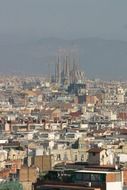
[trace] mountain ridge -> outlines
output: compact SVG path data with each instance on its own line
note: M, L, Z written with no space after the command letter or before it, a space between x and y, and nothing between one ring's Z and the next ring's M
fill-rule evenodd
M100 38L86 38L72 39L68 40L54 37L48 38L36 38L28 39L23 41L19 39L16 41L17 39L6 40L5 45L3 39L2 44L0 40L0 69L1 73L18 72L29 74L41 74L48 72L48 64L52 64L52 71L53 73L55 63L57 59L56 56L59 48L71 49L76 48L79 54L81 68L85 70L87 76L91 78L114 79L127 79L126 73L127 67L127 42L119 40L108 40Z

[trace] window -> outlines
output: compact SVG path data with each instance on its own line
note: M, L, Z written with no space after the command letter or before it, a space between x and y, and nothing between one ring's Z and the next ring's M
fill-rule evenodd
M76 176L75 177L77 181L81 181L82 179L82 173L76 173Z
M78 159L76 154L75 157L75 161L79 160Z
M61 160L61 155L59 154L57 154L57 160Z
M94 152L91 154L94 156L96 156L96 153Z
M83 181L87 181L86 182L90 181L90 174L88 173L83 173Z
M105 174L91 174L91 181L96 182L105 182Z
M63 160L65 161L68 160L67 154L65 152Z
M91 181L91 174L87 173L78 173L78 171L75 175L75 181L78 181L87 182Z
M84 155L82 153L81 158L82 163L84 160Z
M91 181L97 182L100 181L100 175L98 174L91 174Z
M104 161L104 155L102 155L101 160Z
M41 134L41 138L48 138L48 134Z

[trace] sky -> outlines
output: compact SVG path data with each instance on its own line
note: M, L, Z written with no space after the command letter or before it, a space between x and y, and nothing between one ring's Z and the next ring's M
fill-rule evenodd
M70 39L92 37L99 37L107 39L118 39L127 40L127 0L0 0L0 36L5 35L13 35L29 37L39 37L43 38L48 37L57 37L61 38Z
M127 68L127 0L0 0L0 73L7 72L33 72L40 73L45 69L49 62L55 62L52 57L54 57L59 46L55 46L58 42L56 39L56 43L52 41L52 45L49 43L51 47L45 45L43 39L57 38L71 40L80 40L80 46L79 48L81 56L82 64L88 73L88 76L99 76L107 78L127 78L126 72Z

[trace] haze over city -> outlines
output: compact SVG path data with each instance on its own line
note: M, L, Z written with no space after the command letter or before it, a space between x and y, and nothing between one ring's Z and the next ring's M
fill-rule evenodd
M88 190L127 190L127 73L127 0L17 0L0 0L0 190Z
M113 79L118 79L126 80L127 58L127 13L126 9L127 5L127 0L118 1L120 0L45 0L24 0L20 1L16 0L1 0L0 3L0 73L42 74L48 71L47 70L48 64L54 65L56 60L56 56L58 48L74 48L78 49L80 60L80 65L85 71L88 77L92 78Z

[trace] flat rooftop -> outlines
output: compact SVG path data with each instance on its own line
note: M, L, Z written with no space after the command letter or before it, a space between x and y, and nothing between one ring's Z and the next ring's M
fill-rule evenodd
M86 170L78 170L74 172L83 173L97 173L104 174L115 173L119 173L121 171L117 170L111 171L97 170L95 170L89 169L91 170L84 169Z

